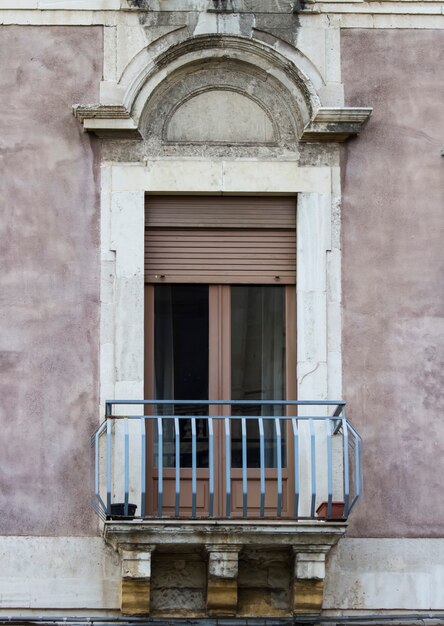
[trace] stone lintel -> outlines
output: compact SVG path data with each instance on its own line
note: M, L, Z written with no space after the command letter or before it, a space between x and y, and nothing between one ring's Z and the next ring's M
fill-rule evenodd
M349 138L358 134L363 126L369 118L373 108L365 107L326 107L318 109L311 121L305 126L300 142L344 142Z

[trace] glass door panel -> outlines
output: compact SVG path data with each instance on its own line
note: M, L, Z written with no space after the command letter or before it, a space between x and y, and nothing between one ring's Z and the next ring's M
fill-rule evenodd
M195 284L165 284L154 286L154 381L155 399L170 400L208 400L209 386L209 285ZM180 442L180 467L187 468L192 466L191 420L182 418L179 420ZM163 420L163 464L166 468L175 466L175 437L173 420ZM157 415L193 416L208 415L208 407L197 404L177 405L161 405L157 407ZM207 420L196 420L197 446L197 467L208 467L208 437ZM154 450L154 464L158 463L156 444ZM156 431L154 441L158 440Z
M231 387L233 400L281 400L286 398L286 310L285 287L280 286L247 285L231 286ZM259 444L259 429L257 420L247 420L247 467L256 468L260 467ZM272 468L277 466L276 430L274 419L264 419L265 467ZM247 406L232 406L232 415L241 415L270 417L284 414L284 407L280 405L270 406L258 404ZM233 420L232 449L232 465L238 468L242 466L241 420ZM285 468L285 436L282 440L282 464Z
M192 501L192 441L191 420L186 416L196 416L196 445L197 515L207 516L209 509L209 448L208 421L198 416L231 416L231 455L226 455L225 420L213 419L214 439L214 504L213 513L216 517L225 515L226 459L231 457L231 514L235 517L242 516L242 415L247 419L248 517L259 516L260 490L260 443L257 417L264 417L265 517L276 515L276 480L280 471L283 485L282 516L287 514L287 492L291 487L292 450L287 448L287 421L281 421L281 465L279 469L275 417L290 415L284 405L261 405L259 401L293 399L295 390L295 290L293 286L269 285L217 285L176 283L146 286L146 397L162 400L243 400L254 401L250 406L203 406L196 403L152 406L152 414L179 417L180 516L190 517ZM177 478L174 420L165 418L162 422L163 440L162 444L163 510L164 515L175 515ZM147 459L147 482L148 486L147 515L155 515L158 505L158 444L157 419L147 421L147 439L150 443Z

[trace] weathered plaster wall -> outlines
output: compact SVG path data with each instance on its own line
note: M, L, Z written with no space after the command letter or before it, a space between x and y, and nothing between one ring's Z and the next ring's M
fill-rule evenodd
M79 101L97 101L102 61L102 29L98 27L29 27L7 26L0 29L2 128L0 143L2 217L0 225L0 316L2 331L0 342L0 416L2 435L0 439L0 529L3 534L50 535L95 534L97 522L87 505L89 485L89 437L97 420L98 392L99 248L98 145L82 132L71 111L71 105Z
M442 477L444 473L443 426L444 350L444 255L443 251L444 161L439 151L444 145L443 82L440 78L444 61L444 39L441 31L347 30L342 32L342 70L347 104L374 106L373 115L362 135L345 149L343 167L343 372L344 396L349 405L349 416L364 438L365 494L351 521L348 536L438 536L443 534Z

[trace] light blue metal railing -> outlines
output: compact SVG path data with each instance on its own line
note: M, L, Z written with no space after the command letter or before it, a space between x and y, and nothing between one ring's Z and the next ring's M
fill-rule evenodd
M346 519L361 496L362 490L361 438L346 418L344 401L240 401L150 400L136 401L116 400L106 402L106 417L91 438L93 485L90 501L93 508L103 519L185 517L318 519L317 506L324 503L322 519ZM165 478L174 486L174 506L164 506ZM191 472L191 505L184 506L182 488ZM198 507L198 485L203 475L208 505ZM242 490L242 507L234 507L232 493L235 480ZM259 490L259 504L251 504L253 482ZM271 510L266 504L267 488L276 504ZM146 414L115 414L122 412L133 413L141 407ZM156 511L146 505L156 500ZM215 503L223 500L225 504L217 509ZM223 414L203 416L216 410ZM318 415L329 410L332 415Z

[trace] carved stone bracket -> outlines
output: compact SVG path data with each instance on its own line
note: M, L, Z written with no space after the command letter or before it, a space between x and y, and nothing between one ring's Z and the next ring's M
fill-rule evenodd
M73 106L73 115L81 122L85 132L91 132L102 138L133 139L141 139L139 129L124 105L105 105L101 104L87 105L77 104Z
M311 121L305 127L302 135L300 141L305 142L344 142L349 138L358 134L365 123L369 118L372 112L372 108L364 107L334 107L330 108L322 108L318 109Z
M307 613L319 613L322 609L325 572L325 558L331 546L328 545L324 546L317 546L316 551L312 550L304 552L293 546L294 556L293 589L293 610L294 614Z
M134 544L130 545L123 545L118 549L122 559L121 605L121 612L125 615L149 615L150 609L151 558L151 554L156 547L153 545L143 545Z
M237 609L238 591L237 587L239 546L215 545L205 545L208 556L207 606L208 616L229 616L236 615Z

